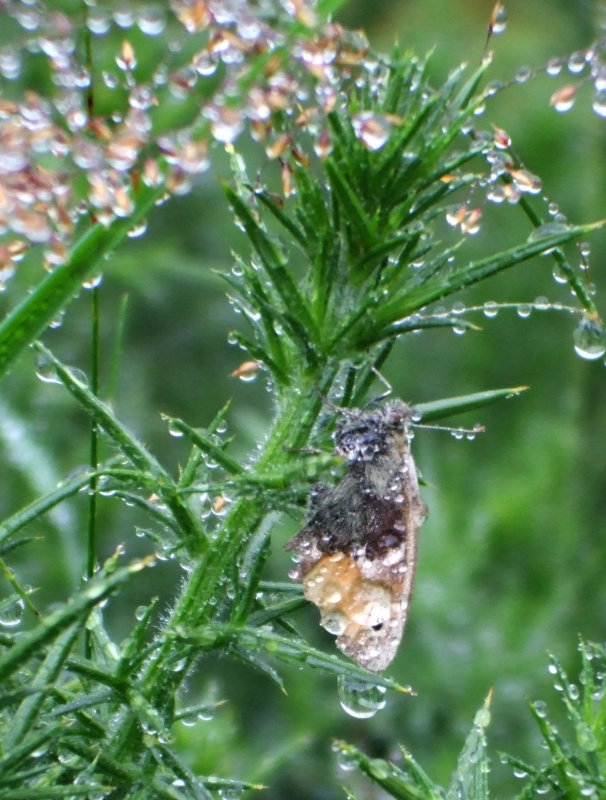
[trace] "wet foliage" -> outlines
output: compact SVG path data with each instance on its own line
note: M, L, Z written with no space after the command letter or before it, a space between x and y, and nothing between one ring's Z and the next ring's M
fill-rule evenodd
M345 468L330 439L344 409L362 407L382 392L380 372L417 340L474 333L499 313L514 309L518 322L548 311L554 327L574 318L572 346L584 368L606 353L606 337L589 271L591 238L603 223L571 221L524 162L506 129L490 121L490 105L502 92L542 73L556 78L565 64L575 79L550 95L555 112L570 109L583 85L591 85L595 116L604 117L604 49L601 41L535 70L520 70L508 84L490 79L492 38L506 30L506 7L497 2L488 21L485 51L436 79L432 59L394 45L387 55L374 50L363 33L334 20L343 2L294 0L174 0L169 4L0 1L0 269L7 314L0 326L0 370L9 392L0 427L10 469L0 534L0 564L5 579L0 607L0 675L2 683L0 798L235 798L262 790L284 797L284 765L295 762L304 735L293 724L282 741L271 711L277 695L290 693L290 714L308 720L305 735L327 751L330 737L340 766L363 779L346 790L353 799L374 785L390 797L488 798L491 781L488 747L490 699L477 712L449 783L429 776L405 746L394 756L395 739L378 744L356 728L356 745L342 739L326 707L336 697L347 720L369 720L391 703L410 699L407 673L371 674L318 638L299 585L287 580L289 565L271 562L285 527L303 527L307 498L319 480L335 484ZM112 336L103 338L99 299L106 284L132 280L168 305L169 291L152 283L156 257L168 272L188 269L186 254L162 247L192 233L187 209L213 168L225 178L203 210L210 220L214 201L230 209L235 227L220 238L214 270L196 268L195 308L229 343L241 363L211 362L175 390L180 400L200 381L210 397L205 424L188 422L188 414L165 413L160 435L122 406L116 375L125 339L125 304L114 295ZM599 799L604 787L604 655L602 645L583 643L580 685L571 683L557 659L550 665L574 732L563 736L538 702L530 707L550 757L541 763L510 753L503 761L524 783L519 795ZM517 376L503 387L441 391L413 403L415 424L482 412L522 392ZM228 372L250 390L263 385L273 407L262 428L251 410L245 436L234 436L232 410L220 385ZM531 270L545 292L563 291L562 300L531 295L497 300L489 287L522 269ZM175 302L175 350L188 347L191 305ZM454 596L462 562L444 536L445 559ZM456 439L477 440L481 425L448 428ZM148 219L164 229L146 250L127 249L151 235ZM156 371L162 384L172 384L173 351ZM418 726L423 739L440 726L438 711ZM75 449L62 437L78 411L88 423L74 422ZM442 664L448 663L448 637L433 638ZM162 328L145 355L156 361L155 345L173 335ZM15 375L36 373L36 382L17 389ZM82 372L82 342L90 339L89 367ZM142 359L127 356L134 386ZM318 797L329 782L329 769L315 781ZM82 288L91 300L82 322ZM492 519L503 512L494 493Z

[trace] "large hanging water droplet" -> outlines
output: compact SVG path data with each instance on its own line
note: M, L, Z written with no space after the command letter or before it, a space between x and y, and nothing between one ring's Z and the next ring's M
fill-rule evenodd
M386 691L385 687L359 680L354 680L345 676L338 676L338 690L341 706L350 716L361 719L370 718L385 706L386 700L385 695Z
M581 357L587 360L596 360L602 357L606 352L606 332L602 322L597 315L584 315L573 335L574 348L576 353Z
M0 626L5 627L16 627L21 621L25 605L23 599L19 598L16 601L10 602L1 609L0 614Z
M504 5L499 2L494 7L491 19L490 31L494 35L502 34L506 28L508 18L507 11Z

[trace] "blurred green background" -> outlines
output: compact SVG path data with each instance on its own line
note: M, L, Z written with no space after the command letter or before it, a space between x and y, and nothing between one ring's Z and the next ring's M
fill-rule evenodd
M495 794L512 796L517 784L497 755L504 750L530 760L542 757L526 701L546 698L558 718L558 700L547 673L547 651L556 653L572 675L578 667L577 637L604 641L606 625L606 399L604 363L583 361L573 353L572 333L578 319L565 313L535 312L523 321L512 311L503 311L492 321L476 315L484 330L459 336L438 329L408 338L396 346L384 372L398 396L412 403L504 386L530 385L531 391L456 424L483 422L488 431L471 444L434 431L418 431L414 444L416 461L428 485L423 492L430 516L422 531L416 587L407 632L390 675L416 690L417 697L390 697L386 708L371 720L356 721L341 711L334 681L310 671L285 670L288 695L235 661L205 661L187 691L225 700L212 719L174 732L197 770L267 782L266 800L331 800L342 796L341 782L357 788L362 798L379 797L369 784L339 770L330 752L330 737L347 738L376 756L395 756L395 743L405 744L433 778L446 782L475 711L494 688L490 736ZM243 247L243 238L234 226L217 179L225 173L225 160L217 151L215 167L190 195L172 200L154 212L146 237L128 242L108 263L100 293L103 346L102 386L109 386L112 350L122 297L128 296L125 337L114 403L123 420L173 469L187 457L184 443L169 436L160 411L185 418L191 425L205 425L229 397L233 454L248 454L264 436L272 413L272 399L261 381L243 384L228 376L244 356L226 342L229 329L240 324L225 297L226 287L214 271L231 269L231 249ZM591 112L590 86L582 90L573 111L560 115L548 106L550 93L571 80L564 72L558 79L540 75L495 96L484 119L508 130L518 154L571 221L582 222L606 217L606 122ZM87 420L62 389L36 380L34 355L27 355L4 381L0 398L0 455L3 465L2 517L14 511L88 460ZM339 16L347 26L364 27L376 49L390 50L394 40L421 53L435 47L432 70L437 83L459 62L480 60L493 0L352 0ZM489 77L507 81L519 70L583 48L604 34L600 3L549 0L510 1L507 32L491 41L496 57ZM21 580L38 588L35 597L40 606L66 597L77 582L85 560L86 500L83 495L29 531L38 540L10 559ZM489 300L531 301L539 295L569 303L569 291L553 282L549 259L534 259L462 298L467 304ZM118 639L132 627L134 607L160 592L166 610L183 575L176 564L168 563L141 577L106 610ZM44 342L68 362L86 369L89 361L90 294L84 291ZM150 550L151 544L133 534L148 521L109 498L100 505L102 557L124 541L129 555ZM488 211L475 245L482 254L527 235L528 223L516 207ZM285 581L290 562L281 546L300 526L302 518L277 520L266 578ZM31 258L0 298L0 312L5 313L40 276L40 265ZM604 310L606 234L593 234L590 280L597 286L597 305ZM295 621L316 645L333 651L333 640L318 627L315 608L298 611Z

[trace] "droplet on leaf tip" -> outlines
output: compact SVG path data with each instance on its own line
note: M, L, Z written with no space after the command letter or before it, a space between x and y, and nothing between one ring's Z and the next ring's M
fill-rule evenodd
M582 318L573 335L574 349L577 354L582 358L586 360L596 360L604 356L606 352L606 332L602 322L597 315L590 315L586 314Z

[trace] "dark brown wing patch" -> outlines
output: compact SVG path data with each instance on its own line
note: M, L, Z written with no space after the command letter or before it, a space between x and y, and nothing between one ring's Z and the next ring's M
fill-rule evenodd
M425 517L425 508L420 497L416 469L409 447L408 432L411 410L400 401L394 401L376 412L355 412L338 427L335 436L336 450L348 460L347 472L336 487L322 487L310 511L308 523L286 546L297 555L298 565L291 575L302 582L305 596L320 609L322 626L336 636L337 646L357 663L373 672L385 669L395 656L405 625L416 565L418 530Z

